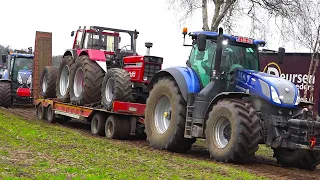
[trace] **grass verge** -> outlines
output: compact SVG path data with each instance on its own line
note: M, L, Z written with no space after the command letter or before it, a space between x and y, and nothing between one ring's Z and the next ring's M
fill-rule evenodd
M0 110L0 179L70 179L68 178L77 179L264 179L253 174L213 162L168 154L146 148L137 147L116 141L87 136L67 128L57 126L53 126L41 121L29 121Z

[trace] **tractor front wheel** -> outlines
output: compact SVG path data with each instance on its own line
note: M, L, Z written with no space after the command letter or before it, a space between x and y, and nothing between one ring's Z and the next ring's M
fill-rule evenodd
M102 97L102 104L106 109L111 110L113 105L114 100L115 101L130 102L130 101L132 97L132 85L129 73L126 70L117 68L112 68L114 69L109 69L104 78L102 84L102 89L101 93Z
M218 161L241 163L246 161L253 157L258 149L258 143L260 139L260 121L255 111L250 104L244 102L240 100L230 99L220 100L213 108L206 123L206 130L205 130L207 146L211 157Z
M11 82L7 81L4 81L0 82L0 107L4 107L6 108L11 107L12 103L11 92Z
M320 163L320 152L307 150L293 150L285 148L276 148L272 150L274 151L274 157L276 157L278 163L285 167L293 167L312 171L316 169L317 165L319 165Z
M187 104L185 100L184 100L176 83L172 78L165 78L158 81L153 87L148 98L145 113L145 128L147 136L147 140L149 141L151 146L157 148L162 149L166 149L170 151L177 152L185 152L191 149L192 144L195 142L195 138L191 139L184 138L184 132L186 117L186 108Z
M81 60L77 60L73 67L72 68L71 74L70 89L70 99L73 104L82 105L96 103L101 100L101 95L102 83L104 75L104 72L100 66L94 61L90 60L88 56L84 55L85 56L80 56Z

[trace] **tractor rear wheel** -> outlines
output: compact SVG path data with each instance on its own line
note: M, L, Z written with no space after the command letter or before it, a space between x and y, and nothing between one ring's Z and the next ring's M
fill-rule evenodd
M274 153L274 157L276 157L278 163L285 167L294 167L307 170L311 170L312 171L316 169L317 165L319 165L320 163L320 152L316 151L304 150L293 150L285 148L277 148L273 149Z
M147 136L147 140L149 141L151 146L155 148L164 149L175 152L185 152L191 149L192 144L195 142L195 138L191 139L184 138L184 132L186 117L186 109L187 103L183 98L179 89L175 81L171 78L167 77L160 80L154 85L147 100L147 103L145 113L145 129Z
M255 111L251 105L240 100L230 99L225 99L220 101L213 107L208 119L206 123L206 131L205 129L207 147L210 153L210 156L218 161L241 163L246 161L253 157L258 149L258 143L260 139L260 129L261 131L260 121Z
M70 97L69 93L70 89L70 74L72 66L74 63L74 59L72 56L68 55L64 57L63 57L59 68L59 72L57 77L56 86L56 91L57 97L60 101L64 102L68 102L70 101Z
M12 103L11 94L11 82L5 81L1 81L0 84L0 107L4 107L6 108L11 107Z
M103 80L102 85L102 89L101 93L102 97L102 104L106 109L111 110L113 105L114 100L115 101L130 102L132 97L132 85L129 73L126 70L117 68L113 68L108 70Z
M42 72L41 76L40 77L40 95L45 98L55 98L56 96L56 84L55 84L57 76L57 71L56 67L52 66L46 66Z
M96 103L101 100L101 95L102 83L104 75L104 72L102 68L94 61L90 60L88 56L84 55L85 56L80 56L81 60L77 60L72 69L70 77L71 78L70 85L70 99L73 104L82 105Z

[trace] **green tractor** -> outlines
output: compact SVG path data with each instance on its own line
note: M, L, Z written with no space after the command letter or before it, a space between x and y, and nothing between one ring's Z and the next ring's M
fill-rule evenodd
M161 70L153 78L149 86L150 92L145 111L145 127L147 139L152 147L177 152L185 152L189 150L197 138L205 138L207 147L211 157L218 161L240 163L246 162L253 157L261 144L265 144L273 149L274 155L281 165L313 170L320 162L320 124L309 109L312 103L301 102L299 91L293 83L282 78L267 73L259 72L259 55L258 48L264 46L266 41L224 34L221 27L218 32L208 32L204 31L188 33L192 40L192 49L186 67L173 67ZM281 63L285 54L285 48L279 48L279 63ZM184 38L188 32L184 29Z

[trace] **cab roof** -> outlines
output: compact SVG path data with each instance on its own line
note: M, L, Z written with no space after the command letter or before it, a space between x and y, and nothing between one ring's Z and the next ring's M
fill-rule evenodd
M227 34L223 34L223 37L229 40L236 42L245 43L249 44L262 45L264 46L266 42L264 40L260 40L254 39L238 36L231 35ZM218 32L208 31L194 31L196 32L191 32L188 34L194 38L199 34L204 34L208 37L210 37L207 39L216 39L219 35L219 33ZM248 42L243 42L244 39L248 40L246 41Z
M10 56L17 57L33 58L34 58L34 54L30 54L18 53L11 53Z

